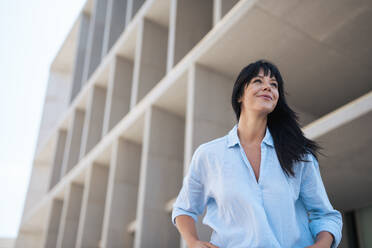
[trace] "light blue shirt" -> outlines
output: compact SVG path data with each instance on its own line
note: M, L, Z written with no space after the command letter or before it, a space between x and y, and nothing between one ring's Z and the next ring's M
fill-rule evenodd
M335 238L331 248L337 247L340 242L342 234L342 218L340 212L334 209L328 199L320 174L318 162L312 154L308 153L306 158L311 162L299 162L294 165L295 177L288 177L283 171L278 160L271 135L267 127L261 146L261 161L259 179L258 183L238 137L236 124L227 135L200 145L194 152L187 174L184 178L182 187L173 206L172 221L175 226L175 217L181 215L189 215L197 222L197 216L202 214L206 206L207 212L203 219L203 224L210 226L213 231L209 242L221 248L302 248L314 244L317 234L321 231L329 231Z

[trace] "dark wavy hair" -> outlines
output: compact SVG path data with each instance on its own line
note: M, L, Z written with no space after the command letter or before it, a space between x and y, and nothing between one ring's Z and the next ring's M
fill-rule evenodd
M257 76L262 68L265 76L275 77L275 78L278 83L279 96L277 104L274 110L268 114L267 125L272 136L277 156L283 170L287 176L294 176L293 166L297 161L310 162L304 159L306 154L311 153L317 160L318 158L317 154L322 147L315 142L305 137L298 122L298 115L288 105L285 98L284 83L281 75L277 67L271 62L264 60L259 60L243 68L239 74L234 84L231 101L233 109L236 115L237 122L239 122L241 111L241 103L238 101L243 94L246 86L250 83L251 79Z

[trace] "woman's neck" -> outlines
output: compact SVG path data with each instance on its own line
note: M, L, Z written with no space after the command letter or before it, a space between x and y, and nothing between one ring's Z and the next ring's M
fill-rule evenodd
M253 113L242 113L239 119L238 128L238 134L240 141L241 144L250 146L251 145L260 145L265 135L266 128L267 124L267 115L257 115Z

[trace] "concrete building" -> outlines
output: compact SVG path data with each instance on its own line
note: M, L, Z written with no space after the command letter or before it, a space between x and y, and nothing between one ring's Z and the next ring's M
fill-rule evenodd
M10 248L14 247L14 243L15 239L13 238L0 238L0 248Z
M328 156L320 158L321 173L330 199L336 209L343 210L344 222L342 248L372 247L372 131L372 2L349 0L284 0L88 0L54 60L51 68L37 148L34 157L32 173L20 228L15 247L128 247L143 248L186 247L170 220L172 204L180 189L192 155L198 145L226 134L233 126L235 119L230 101L233 84L240 70L249 63L261 58L268 59L277 64L283 74L289 104L299 113L303 130L307 137L320 142ZM198 232L203 240L209 241L210 228L202 225L199 219Z

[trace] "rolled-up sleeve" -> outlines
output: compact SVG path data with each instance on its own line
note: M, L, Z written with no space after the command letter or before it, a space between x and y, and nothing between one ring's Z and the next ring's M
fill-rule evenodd
M172 215L172 221L173 225L176 225L175 218L180 215L186 215L191 216L197 223L197 216L202 214L204 210L206 203L207 199L205 192L205 187L203 167L204 160L203 155L200 145L195 151L192 157L190 165L185 177L184 176L182 187L173 206Z
M340 243L342 235L342 217L339 211L334 209L329 200L322 180L317 159L310 153L307 159L311 162L305 162L301 178L301 182L300 197L309 215L309 228L315 240L317 235L320 231L328 231L333 235L334 239L331 248L336 248Z

